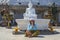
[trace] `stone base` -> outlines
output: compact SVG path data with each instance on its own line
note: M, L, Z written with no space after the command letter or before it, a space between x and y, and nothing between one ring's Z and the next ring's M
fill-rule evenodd
M35 22L37 25L38 30L47 30L48 28L48 24L50 20L51 19L36 19ZM17 24L18 28L21 28L21 30L26 30L28 23L29 25L29 20L21 19L16 19L16 21L18 25Z

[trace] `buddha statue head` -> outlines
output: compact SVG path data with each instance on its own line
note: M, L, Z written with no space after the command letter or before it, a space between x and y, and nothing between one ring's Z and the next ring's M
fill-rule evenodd
M28 7L31 8L33 7L33 5L31 1L29 1Z

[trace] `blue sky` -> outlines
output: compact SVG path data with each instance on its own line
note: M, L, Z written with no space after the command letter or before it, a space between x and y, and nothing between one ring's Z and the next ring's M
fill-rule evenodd
M49 3L53 3L54 2L58 5L60 5L60 0L31 0L34 2L39 2L41 6L42 5L48 5ZM10 2L10 4L14 4L18 1L14 0L10 0L9 4ZM28 2L30 0L21 0L18 2Z

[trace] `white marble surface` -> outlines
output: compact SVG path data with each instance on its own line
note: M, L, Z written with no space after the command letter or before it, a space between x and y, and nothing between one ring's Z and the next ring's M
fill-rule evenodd
M50 20L48 19L36 19L35 22L37 25L38 30L47 30L48 28L48 24ZM16 19L16 23L17 22L19 28L23 30L26 30L28 23L29 25L29 20L23 19Z
M34 7L33 9L33 5L31 1L29 1L28 6L28 8L26 8L26 11L23 15L24 19L29 19L34 18L32 19L37 19L37 15L35 9Z

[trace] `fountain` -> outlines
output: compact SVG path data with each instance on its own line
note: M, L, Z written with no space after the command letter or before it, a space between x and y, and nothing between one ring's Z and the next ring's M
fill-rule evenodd
M33 9L33 5L31 1L30 1L28 5L28 8L27 8L25 13L23 15L24 19L16 19L16 21L18 25L17 24L18 28L20 28L22 30L26 30L28 23L29 25L29 20L31 20L31 19L36 21L34 22L38 24L38 30L48 30L48 24L50 20L51 19L37 19L37 15L35 9L34 7Z
M28 8L27 8L25 13L23 15L25 20L26 19L28 20L32 18L33 19L37 19L37 15L35 11L35 8L33 8L33 5L31 1L30 1L28 5Z

